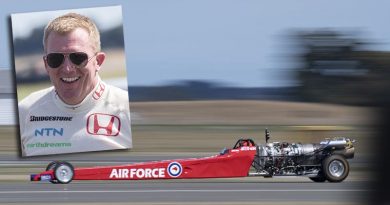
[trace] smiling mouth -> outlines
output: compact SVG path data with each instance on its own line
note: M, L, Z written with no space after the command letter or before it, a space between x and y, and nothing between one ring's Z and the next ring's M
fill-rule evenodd
M73 83L79 80L81 78L79 77L74 77L70 78L60 78L62 82L67 83Z

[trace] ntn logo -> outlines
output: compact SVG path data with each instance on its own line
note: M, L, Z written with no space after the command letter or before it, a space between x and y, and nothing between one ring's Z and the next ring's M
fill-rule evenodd
M54 128L39 128L41 129L36 129L34 134L36 135L34 136L63 136L64 130L63 128L58 128L60 129Z

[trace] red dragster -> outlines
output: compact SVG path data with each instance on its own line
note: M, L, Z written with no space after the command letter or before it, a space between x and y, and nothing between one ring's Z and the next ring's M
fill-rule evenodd
M306 176L316 182L323 182L327 180L331 182L341 182L348 176L349 170L349 162L345 159L354 158L354 151L353 140L346 138L328 139L323 141L318 144L308 144L281 142L268 143L269 133L266 129L266 145L256 145L252 139L239 139L231 150L224 148L219 155L201 158L195 158L171 160L155 161L114 166L102 166L87 168L74 168L70 163L61 161L56 161L49 164L44 172L31 175L31 181L49 181L53 183L68 183L74 180L136 180L159 179L183 179L206 178L226 178L252 176L262 176L266 177L279 176Z

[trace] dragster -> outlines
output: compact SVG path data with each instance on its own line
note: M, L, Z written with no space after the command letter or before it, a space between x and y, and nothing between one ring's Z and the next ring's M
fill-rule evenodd
M353 144L355 141L345 137L329 139L324 140L319 143L309 144L281 142L277 142L267 143L270 137L268 130L265 131L266 144L261 144L257 145L252 139L239 139L231 149L224 148L218 155L208 157L171 160L154 161L112 166L101 166L81 168L74 168L70 163L63 161L55 161L48 164L45 171L38 174L31 174L31 181L49 181L55 184L65 184L69 183L73 180L130 180L175 179L218 178L228 178L254 176L270 177L277 176L304 176L308 177L315 182L342 182L348 176L350 168L347 160L354 157L355 148Z

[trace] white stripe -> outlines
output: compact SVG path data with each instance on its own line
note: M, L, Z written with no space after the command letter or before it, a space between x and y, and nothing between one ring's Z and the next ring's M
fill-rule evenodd
M366 192L370 190L366 189L314 189L316 190L310 189L293 189L289 190L285 189L286 190L274 189L246 189L224 190L214 190L216 189L208 190L183 190L177 189L179 190L81 190L77 191L63 190L57 190L55 191L51 190L29 191L0 191L0 194L34 194L34 193L38 194L43 193L41 194L54 193L159 193L180 192Z

